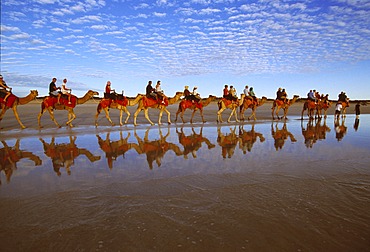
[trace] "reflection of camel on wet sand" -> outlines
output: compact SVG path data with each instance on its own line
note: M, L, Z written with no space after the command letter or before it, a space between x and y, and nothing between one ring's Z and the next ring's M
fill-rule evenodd
M320 119L316 121L312 119L310 119L307 124L306 128L305 129L302 122L301 124L302 134L305 140L305 144L307 148L312 148L313 144L317 142L317 140L321 140L326 139L326 133L331 131L329 127L326 124L326 120L324 119L322 125Z
M287 119L287 116L288 110L291 105L295 103L299 96L298 95L294 95L294 97L286 102L279 100L274 100L272 108L272 117L273 121L275 119L274 115L274 111L275 112L277 119L283 119L283 118ZM283 109L284 113L282 117L279 117L279 110L282 109Z
M255 101L252 97L245 97L243 103L240 107L240 120L244 121L244 113L247 109L251 109L252 110L251 115L246 119L250 120L253 116L254 120L256 120L256 111L257 107L261 106L267 101L267 97L262 97L259 101Z
M70 143L55 144L55 139L53 136L50 143L45 142L41 137L39 139L43 145L44 153L50 158L51 158L54 170L59 177L61 175L60 168L65 167L69 176L71 174L70 167L74 164L74 160L80 155L84 155L88 158L90 162L94 162L100 160L101 156L95 156L89 151L85 149L78 148L75 142L77 138L76 136L69 136Z
M223 122L222 117L222 112L227 109L231 109L232 110L228 119L227 122L230 122L232 116L235 115L236 122L239 122L237 115L237 108L241 106L242 105L244 100L245 94L241 94L241 98L236 100L237 101L232 101L225 98L221 98L221 99L218 103L218 109L219 107L217 114L217 121L218 123L222 123Z
M189 158L186 156L190 153L192 154L193 158L197 158L196 153L201 147L203 142L208 146L208 149L212 149L216 146L210 142L208 138L204 137L203 138L202 132L203 128L202 126L198 135L195 131L193 127L192 130L192 134L188 136L187 137L183 131L182 127L180 132L176 127L176 131L178 135L179 142L184 148L183 154L186 159Z
M193 123L193 118L196 111L198 110L200 111L200 115L202 119L202 122L205 123L206 121L204 120L203 113L203 108L209 105L211 102L212 101L216 99L216 96L209 95L209 97L201 100L202 101L193 103L192 101L183 99L179 104L179 107L176 113L175 123L176 121L177 123L178 114L181 113L180 115L180 119L181 117L183 123L185 123L183 116L186 109L188 109L193 110L190 121L190 123Z
M257 140L258 137L261 143L265 141L263 134L257 132L256 133L254 129L255 125L253 123L250 131L248 131L244 130L244 126L243 125L239 126L239 147L243 152L243 154L246 154L247 151L250 152L254 144Z
M167 133L164 137L160 128L159 131L159 135L160 139L149 141L149 129L147 129L145 133L144 139L141 139L137 134L135 129L134 134L138 142L137 144L133 143L132 146L138 154L146 154L148 164L150 169L153 169L153 161L157 161L156 162L159 168L161 165L161 161L167 151L171 150L178 156L180 156L184 153L180 149L176 144L167 142L166 138L170 135L169 128Z
M143 110L144 110L144 115L151 125L155 125L154 124L150 119L148 113L148 109L151 108L155 108L160 110L158 120L158 125L162 125L161 120L163 112L166 112L168 116L168 124L171 124L170 116L170 112L167 110L167 106L175 103L179 100L182 95L183 97L183 92L176 92L175 96L171 98L165 98L163 103L157 100L150 99L145 96L142 97L139 102L138 105L137 109L134 114L134 123L135 127L137 124L136 122L138 114Z
M2 97L0 97L0 106L1 110L0 115L0 123L6 111L10 108L12 109L15 117L22 129L26 128L20 120L17 110L17 106L20 105L24 105L28 103L36 98L38 94L38 90L31 90L29 95L25 97L17 97L13 94L10 94L7 98L5 103ZM1 91L0 94L4 94Z
M336 135L336 139L339 141L341 141L347 132L347 127L345 125L345 118L341 119L335 119L334 122L334 126Z
M124 97L123 95L117 95L117 99L113 100L111 99L107 99L103 98L99 103L97 107L97 112L95 116L95 126L98 126L98 117L102 110L105 112L106 119L112 124L110 125L114 126L114 124L109 115L109 109L118 109L120 112L120 117L119 121L121 126L123 125L122 121L123 113L124 111L127 115L127 116L124 123L126 124L127 123L130 116L130 112L128 111L127 106L132 106L136 105L143 96L143 95L139 94L133 99Z
M0 175L2 170L3 171L6 177L7 182L10 182L10 179L13 173L17 168L17 162L18 162L22 159L27 158L34 162L34 166L38 166L42 164L42 160L31 152L25 151L20 150L20 141L21 140L17 139L15 144L14 147L9 147L7 143L6 142L2 140L3 148L0 149ZM0 186L1 184L1 179L0 181Z
M133 147L131 143L127 143L130 136L130 133L128 133L126 138L123 138L122 131L120 131L120 139L116 141L111 141L110 138L110 133L108 132L106 136L106 139L104 141L99 135L95 135L97 136L99 145L101 149L105 152L109 168L112 169L113 167L113 161L117 160L117 157L121 156L124 158L125 153Z
M271 125L271 132L272 136L274 139L274 144L276 151L280 149L284 146L285 142L288 138L289 137L291 142L295 142L297 141L292 133L287 130L287 126L285 122L284 121L283 127L280 129L278 129L278 123L275 124L275 129L273 123Z
M82 104L94 97L92 96L98 95L98 92L90 90L82 97L80 99L73 95L71 98L71 103L68 103L68 99L60 97L60 101L58 105L57 101L57 97L48 96L42 101L40 114L39 112L38 117L38 124L41 129L41 118L44 112L48 111L52 121L57 125L55 126L61 127L56 120L54 114L54 110L67 110L68 112L68 120L66 123L67 126L73 127L72 122L76 117L75 113L74 112L74 107L77 105Z
M239 141L238 136L236 133L236 125L234 128L230 128L230 133L226 134L223 134L220 127L217 128L218 135L217 139L217 143L221 146L222 151L222 155L224 159L227 158L231 158L233 155L235 151L235 149Z

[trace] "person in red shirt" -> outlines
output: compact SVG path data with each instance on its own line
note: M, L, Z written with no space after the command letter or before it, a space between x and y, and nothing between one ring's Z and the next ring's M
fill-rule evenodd
M111 89L111 82L109 81L108 80L105 88L104 98L109 99L111 99L112 98L111 93L111 92L115 92L115 90L113 89Z
M229 94L228 85L225 85L223 91L223 97L225 98L229 98Z

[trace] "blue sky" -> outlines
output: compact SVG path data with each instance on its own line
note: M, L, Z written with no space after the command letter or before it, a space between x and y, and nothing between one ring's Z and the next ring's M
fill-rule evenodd
M334 0L318 1L310 0L296 1L276 0L244 1L234 0L154 0L150 1L132 0L1 0L1 73L15 94L21 96L36 88L41 96L47 95L49 84L53 76L58 78L57 85L65 78L69 80L68 85L78 97L90 89L103 92L106 81L110 80L116 91L124 90L126 95L134 96L138 93L144 93L147 82L161 80L163 89L168 96L173 96L176 91L182 91L184 85L197 86L202 98L210 94L221 96L224 84L234 85L240 95L245 85L253 86L258 97L274 98L278 87L286 88L289 96L296 94L305 97L309 89L315 89L335 99L340 91L345 91L351 99L370 99L370 0Z

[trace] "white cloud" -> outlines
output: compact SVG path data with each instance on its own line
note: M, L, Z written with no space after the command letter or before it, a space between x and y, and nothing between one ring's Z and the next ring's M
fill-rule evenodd
M16 32L20 32L20 30L18 27L3 25L2 23L0 26L1 32L5 32L9 31Z
M157 17L165 17L166 15L166 13L164 13L154 12L153 15Z
M93 25L89 28L96 30L100 30L100 31L109 29L109 27L105 25Z

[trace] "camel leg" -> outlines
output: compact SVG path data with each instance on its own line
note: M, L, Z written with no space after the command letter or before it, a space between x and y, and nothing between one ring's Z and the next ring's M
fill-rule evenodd
M1 121L2 120L4 115L6 111L6 109L4 105L0 113L0 123Z
M68 117L69 119L66 123L66 125L70 125L68 126L73 127L72 122L76 117L75 112L74 114L73 110L69 110L68 113Z
M180 106L175 115L175 124L177 122L178 114L180 114L182 112L180 108ZM183 119L182 118L182 120L183 120Z
M126 107L123 107L123 111L127 114L127 116L124 123L127 124L127 123L129 119L131 114L130 113ZM122 120L121 122L122 119L120 119L120 123L121 121L120 125L122 126ZM122 114L121 117L122 118Z
M161 118L163 113L163 111L167 113L168 120L167 120L169 125L170 123L171 125L170 116L170 112L166 109L168 108L165 108L160 111L160 115L159 118Z
M58 128L62 128L61 127L58 123L55 118L53 109L49 109L48 107L47 111L48 110L51 120L53 121ZM40 121L40 119L42 115L45 111L45 109L44 109L39 113L38 117L38 121L40 129L42 127Z
M240 120L243 121L245 120L244 116L245 108L244 110L244 105L242 105L240 109Z
M13 107L12 109L15 116L15 117L23 130L24 129L26 128L20 120L17 110L17 106L13 106Z
M184 117L185 109L183 109L180 114L180 117L183 123L185 123Z
M150 109L147 108L145 109L144 110L144 115L145 117L151 125L155 125L154 124L150 119L148 114L148 110Z
M111 119L110 117L108 108L104 108L103 110L104 110L106 118L111 124L113 127L115 125Z
M223 122L222 117L222 112L226 109L222 107L222 108L219 109L217 113L217 121L218 123L222 123Z
M134 116L134 126L137 126L137 123L136 122L138 114L141 112L141 109L139 108L135 111Z
M275 107L274 106L271 108L272 112L272 120L276 119L274 117Z
M254 120L255 121L256 121L255 108L253 109L252 107L252 113L251 114L248 118L249 121L253 116Z

